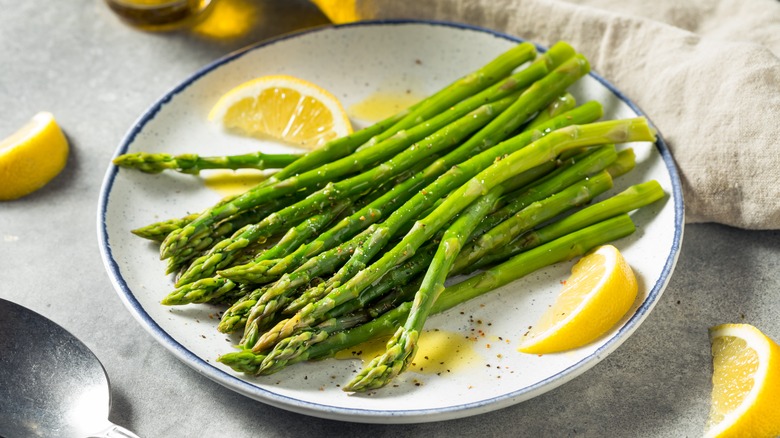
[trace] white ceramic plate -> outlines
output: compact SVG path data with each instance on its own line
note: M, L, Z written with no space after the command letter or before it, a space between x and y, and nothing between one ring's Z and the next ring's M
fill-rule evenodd
M640 281L640 296L630 315L614 330L594 344L567 353L542 356L524 355L515 351L525 328L532 324L558 293L561 281L569 275L570 263L549 267L448 312L431 317L425 328L438 329L456 339L477 336L472 341L456 343L464 353L442 375L409 371L397 379L398 384L369 395L348 395L339 388L362 366L357 360L331 360L297 365L269 377L249 378L214 361L219 355L231 351L236 339L217 333L216 307L196 305L173 308L161 306L158 301L172 289L172 278L165 277L156 246L130 234L129 229L201 209L216 202L221 195L204 187L199 178L171 173L152 176L108 166L98 210L98 233L105 266L122 300L141 325L178 358L212 380L256 400L304 414L349 421L395 423L444 420L482 413L530 399L570 380L602 360L631 335L658 301L676 262L683 230L683 205L678 177L667 147L660 138L656 144L636 144L638 167L617 181L613 193L633 184L657 178L669 197L632 215L638 232L616 243L634 268ZM406 21L365 23L317 29L259 44L208 65L161 98L131 128L116 154L141 151L214 155L261 150L273 153L287 149L277 144L228 136L214 129L205 121L208 110L223 92L246 80L266 74L290 74L310 80L333 92L348 107L377 92L425 95L482 65L517 42L514 38L481 29L454 24ZM592 98L604 103L607 119L641 115L639 109L605 80L592 73L571 90L581 103Z

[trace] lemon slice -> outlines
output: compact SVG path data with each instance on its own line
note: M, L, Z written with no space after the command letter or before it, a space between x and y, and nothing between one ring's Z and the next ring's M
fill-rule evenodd
M780 346L755 327L747 324L725 324L710 328L713 362L713 386L710 412L706 427L705 437L771 437L780 436Z
M623 318L637 297L638 287L634 273L618 249L611 245L604 245L582 258L573 266L571 275L554 303L531 329L519 348L520 352L539 354L559 352L583 346L595 340L609 330Z
M51 113L42 112L37 114L26 124L16 132L0 142L0 200L13 200L29 194L41 188L58 174L65 166L69 151L67 140Z
M314 149L333 139L352 133L352 127L346 112L337 98L327 91L312 83L295 77L283 75L274 75L261 77L241 84L224 94L210 111L209 120L217 123L227 130L241 135L260 138L271 138L309 149Z

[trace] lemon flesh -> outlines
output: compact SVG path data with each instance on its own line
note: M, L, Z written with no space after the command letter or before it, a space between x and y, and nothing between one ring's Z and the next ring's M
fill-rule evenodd
M780 435L780 347L758 329L748 324L724 324L710 329L710 334L713 362L711 407L706 426L705 437L774 437Z
M60 173L65 166L69 152L69 148L67 140L52 114L47 112L42 112L37 114L26 124L16 132L0 142L0 200L4 201L18 199L40 189Z
M553 305L546 311L528 333L518 349L522 352L536 354L554 353L574 349L593 342L612 328L624 317L635 301L638 291L638 286L634 273L620 252L613 245L604 245L579 260L572 269L572 273Z
M308 149L315 149L336 138L348 135L352 132L352 127L346 112L338 100L331 93L312 83L295 77L283 75L275 75L263 77L246 82L232 89L223 95L210 111L209 119L222 126L225 130L244 136L260 138L270 138Z

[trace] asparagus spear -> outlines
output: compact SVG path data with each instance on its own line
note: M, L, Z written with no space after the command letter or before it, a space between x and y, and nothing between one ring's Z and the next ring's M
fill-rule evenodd
M199 174L200 170L213 169L255 169L259 170L270 169L278 169L288 166L301 157L301 154L267 154L260 152L228 156L204 157L194 154L187 154L173 155L165 153L150 153L141 152L120 155L113 160L114 164L123 168L136 169L146 173L160 173L167 169L187 174Z
M308 305L294 316L278 323L275 327L264 333L252 349L257 352L270 348L279 339L317 323L320 317L334 307L356 297L364 289L393 267L407 258L455 215L483 193L503 182L511 176L554 158L563 151L611 142L654 141L656 135L643 117L619 120L571 126L555 131L495 163L451 193L439 207L425 219L418 221L409 233L393 248L387 251L380 259L319 301ZM506 142L512 142L520 136Z
M624 214L559 238L520 254L502 264L462 282L445 288L431 310L432 314L442 312L503 285L507 284L541 268L577 257L595 247L618 239L632 233L635 228L628 215ZM321 342L315 344L287 362L289 364L332 356L337 352L375 338L392 334L406 319L413 302L407 302L367 323L348 330L332 334ZM254 353L250 349L224 354L217 360L239 372L251 374L257 373L267 355Z
M173 231L182 227L191 222L198 217L201 213L192 213L179 218L173 218L157 222L132 230L131 231L133 234L146 239L161 243L168 234Z
M470 95L500 79L487 71L498 69L505 74L535 56L534 46L521 44L499 62L491 63L451 88L451 96L439 93L421 105L419 110L438 115L409 129L403 120L390 129L402 126L389 137L384 140L366 145L350 155L331 162L317 160L309 157L324 155L330 150L329 145L325 145L322 152L315 150L305 155L270 179L268 184L261 184L227 204L207 210L197 219L183 228L168 235L161 246L161 258L167 258L173 256L183 248L191 237L196 236L212 223L237 212L260 204L268 200L323 181L332 181L347 174L371 167L395 155L412 144L435 132L473 110L485 102L502 98L512 93L500 88L485 90L455 105L447 111L443 111L462 99L463 95ZM295 168L300 162L318 164L301 173L291 173L290 168ZM491 81L479 81L488 77Z

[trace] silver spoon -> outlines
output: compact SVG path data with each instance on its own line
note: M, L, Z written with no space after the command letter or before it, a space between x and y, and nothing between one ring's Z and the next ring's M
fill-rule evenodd
M61 437L138 438L135 434L108 421L110 405L110 389L107 375L98 358L76 337L52 321L24 307L0 298L0 436L8 438L23 437Z

